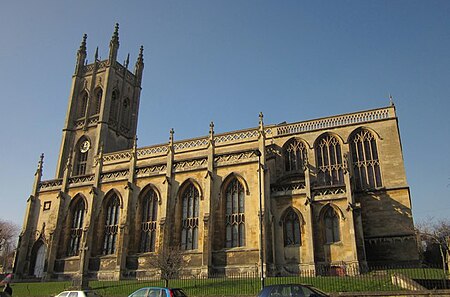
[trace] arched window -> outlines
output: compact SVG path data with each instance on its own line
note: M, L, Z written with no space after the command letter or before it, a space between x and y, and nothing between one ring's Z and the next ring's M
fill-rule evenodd
M116 123L117 119L118 107L119 101L117 91L114 90L112 93L111 97L111 101L110 112L109 121L112 123Z
M68 256L74 256L79 254L81 240L83 232L83 222L84 218L85 206L83 199L79 198L75 204L71 212L71 219L72 217L71 224L70 235L68 251Z
M322 186L337 185L341 185L344 183L343 164L342 159L341 148L340 143L336 137L329 135L325 135L317 142L316 146L317 168L318 172L317 177L318 185Z
M78 118L82 118L85 116L86 112L88 98L88 94L85 92L84 92L80 95L78 103L78 107L77 114Z
M325 237L326 243L334 243L340 241L340 234L339 217L336 212L332 207L328 207L325 212L323 217L325 230Z
M149 189L142 198L142 210L141 233L140 252L154 252L155 250L157 223L158 197L153 189Z
M245 246L245 201L245 195L244 188L237 178L234 178L228 185L226 189L226 240L225 245L227 248Z
M284 244L286 246L300 245L301 243L301 236L300 221L299 217L295 211L291 208L289 208L286 212L283 218Z
M284 153L285 161L285 171L304 171L304 166L307 156L307 151L305 146L303 142L293 139L286 144Z
M382 186L381 176L376 141L374 135L366 129L359 129L353 136L350 142L353 166L356 188L361 190L364 189L372 189Z
M86 173L87 162L89 149L90 149L90 143L87 139L83 138L79 143L76 154L75 166L74 167L74 175L85 175Z
M130 100L127 98L125 98L123 102L123 107L121 117L122 115L122 124L121 122L122 127L127 128L129 127L130 109Z
M181 246L182 250L190 250L198 248L198 226L199 204L199 193L197 189L193 184L189 184L185 189L182 195L182 219L181 242Z
M103 250L103 255L113 254L115 253L116 239L117 239L119 218L120 214L120 202L117 194L113 194L110 198L106 206L105 225L104 233Z
M94 114L99 114L100 112L102 100L103 92L101 88L98 88L98 89L95 94L95 97Z

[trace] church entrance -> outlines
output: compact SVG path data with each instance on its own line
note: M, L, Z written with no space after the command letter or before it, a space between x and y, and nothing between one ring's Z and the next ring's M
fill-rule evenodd
M35 243L35 244L33 248L33 256L34 261L32 261L31 271L34 276L38 278L42 278L44 275L45 261L47 246L40 240Z

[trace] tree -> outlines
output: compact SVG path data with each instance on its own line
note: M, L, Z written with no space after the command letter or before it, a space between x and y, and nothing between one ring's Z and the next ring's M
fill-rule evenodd
M14 258L14 251L16 246L17 238L19 231L19 226L11 222L0 219L0 264L3 268L3 273L11 269L13 264Z
M156 256L151 262L152 266L161 270L161 277L165 282L165 286L168 287L170 279L178 278L180 272L183 267L183 263L184 263L181 250L175 247L170 247L172 248L165 249Z
M424 252L431 252L434 247L438 249L441 262L444 270L447 269L448 272L450 269L449 257L450 253L450 219L443 219L439 220L429 219L429 220L421 222L416 225L416 229L422 243Z

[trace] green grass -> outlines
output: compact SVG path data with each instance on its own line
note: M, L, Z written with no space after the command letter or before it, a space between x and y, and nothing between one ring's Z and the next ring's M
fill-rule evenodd
M53 296L66 289L71 285L71 282L34 282L32 283L12 283L11 286L13 290L13 297L46 297Z
M438 268L429 268L425 269L421 268L410 268L406 269L395 269L389 270L390 273L395 272L397 272L409 277L413 279L442 279L448 277L448 274L447 276L445 275L443 270Z
M344 276L290 277L270 277L266 279L266 285L288 283L300 283L309 284L327 292L350 292L373 291L397 291L401 289L391 284L391 273L401 273L411 278L420 279L443 279L443 272L439 269L399 269L376 271L361 275L355 276ZM169 286L183 288L188 296L237 296L241 295L252 296L256 296L260 289L260 281L258 277L245 277L241 278L219 278L170 280ZM164 286L164 281L158 280L151 281L133 280L122 280L120 281L90 281L89 286L103 296L108 297L114 297L127 296L134 291L142 287L149 286ZM71 282L37 282L35 283L13 283L14 297L46 297L53 296L71 286Z

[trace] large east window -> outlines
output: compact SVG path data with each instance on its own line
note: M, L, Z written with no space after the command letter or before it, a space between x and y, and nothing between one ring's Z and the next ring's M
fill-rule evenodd
M360 190L377 188L382 186L382 183L380 169L380 165L375 137L369 130L361 129L355 133L351 139L350 143L352 156L353 170L356 188Z

